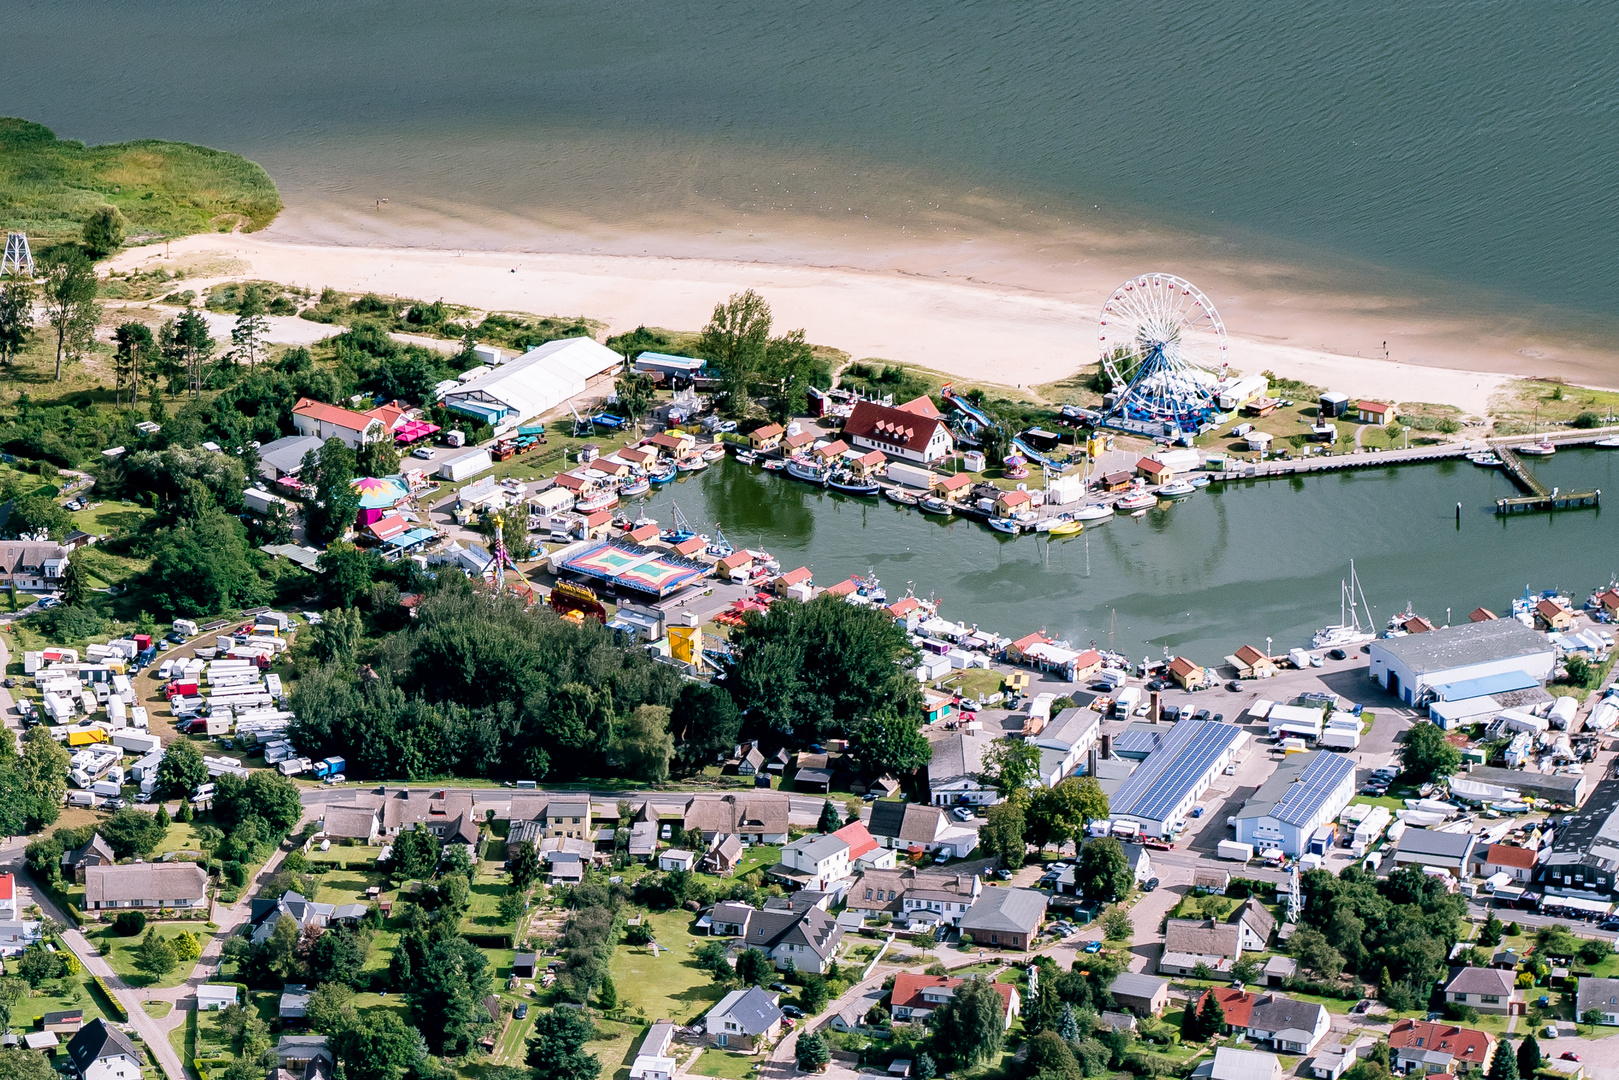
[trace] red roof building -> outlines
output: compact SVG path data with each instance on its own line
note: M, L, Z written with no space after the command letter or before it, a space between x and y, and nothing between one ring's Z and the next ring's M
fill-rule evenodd
M806 567L800 567L784 573L776 578L773 584L774 591L781 595L793 586L805 583L811 582L813 577L812 571Z
M1483 607L1479 607L1469 614L1469 618L1471 622L1478 622L1493 621L1499 618L1493 611Z
M954 442L949 430L929 400L925 396L898 407L887 407L868 401L857 402L844 426L843 435L855 446L864 450L875 450L913 462L930 463L944 459L954 452Z
M846 596L854 594L859 586L852 576L824 590L825 594L836 596Z
M1464 1062L1481 1070L1487 1069L1495 1047L1495 1039L1484 1031L1462 1028L1451 1024L1401 1018L1394 1026L1388 1038L1390 1050L1418 1049L1450 1055L1459 1062Z
M302 398L295 404L292 414L294 427L299 435L317 437L322 439L337 438L353 449L366 443L385 436L389 429L383 421L370 414L362 414L307 398Z
M891 994L891 1013L894 1018L915 1021L923 1020L953 996L953 992L967 980L959 978L902 972L896 975ZM1019 1005L1015 987L1008 983L995 982L991 984L1002 999L1004 1007L1003 1022L1010 1027Z
M878 844L863 822L855 821L834 832L834 835L849 845L848 859L852 863L861 856L878 848Z
M885 610L892 618L900 619L905 617L922 606L920 601L913 596L906 596L888 606Z
M837 439L814 450L814 455L824 461L829 461L839 457L849 450L848 444L841 439Z
M1253 1007L1262 995L1231 987L1218 987L1211 990L1221 1007L1227 1030L1247 1029ZM1190 1009L1201 1009L1202 994L1191 999Z

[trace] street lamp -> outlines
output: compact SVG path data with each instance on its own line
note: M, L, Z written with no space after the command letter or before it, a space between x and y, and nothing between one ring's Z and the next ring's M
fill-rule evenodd
M1269 635L1266 639L1267 646L1266 653L1267 659L1271 658L1272 652L1271 654L1272 639Z

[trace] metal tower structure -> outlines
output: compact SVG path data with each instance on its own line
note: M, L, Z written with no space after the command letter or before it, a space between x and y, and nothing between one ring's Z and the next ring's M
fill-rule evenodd
M1186 280L1168 273L1152 273L1133 278L1118 287L1103 306L1098 324L1102 368L1112 385L1114 400L1106 419L1113 426L1152 435L1199 431L1216 411L1216 374L1227 367L1226 327L1208 297Z
M33 279L35 272L35 267L26 235L20 232L13 232L8 234L4 255L0 259L0 277L9 273Z
M1288 921L1297 924L1302 916L1302 898L1300 876L1296 861L1289 872L1288 897Z

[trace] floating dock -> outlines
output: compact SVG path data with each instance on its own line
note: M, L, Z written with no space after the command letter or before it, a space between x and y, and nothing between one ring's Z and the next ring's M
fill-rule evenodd
M1524 440L1513 444L1493 443L1491 449L1501 461L1503 470L1519 487L1529 493L1525 496L1504 498L1496 500L1496 514L1545 511L1599 506L1600 490L1562 492L1557 488L1549 488L1534 474L1514 448L1525 444ZM1593 434L1559 439L1554 436L1549 440L1566 446L1593 441L1600 435Z

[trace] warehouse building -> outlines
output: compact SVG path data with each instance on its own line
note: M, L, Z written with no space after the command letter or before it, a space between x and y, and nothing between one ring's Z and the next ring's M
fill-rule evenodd
M1496 767L1475 766L1464 776L1467 780L1513 790L1525 797L1546 800L1556 804L1578 807L1584 804L1591 790L1583 773L1573 775Z
M1555 660L1555 649L1541 633L1512 620L1495 620L1448 627L1370 643L1369 671L1372 679L1407 704L1420 705L1438 697L1440 688L1510 673L1520 673L1542 683L1551 676Z
M1113 821L1134 822L1145 836L1161 837L1183 824L1196 802L1247 743L1250 736L1236 725L1211 721L1183 720L1171 727L1110 800Z
M623 357L588 336L550 341L495 369L489 370L445 393L443 403L452 410L493 425L540 416L583 393L591 380L615 371L623 364Z
M1356 762L1350 756L1324 751L1289 755L1232 819L1236 841L1253 845L1256 850L1279 849L1289 856L1302 856L1314 831L1335 820L1355 795Z

